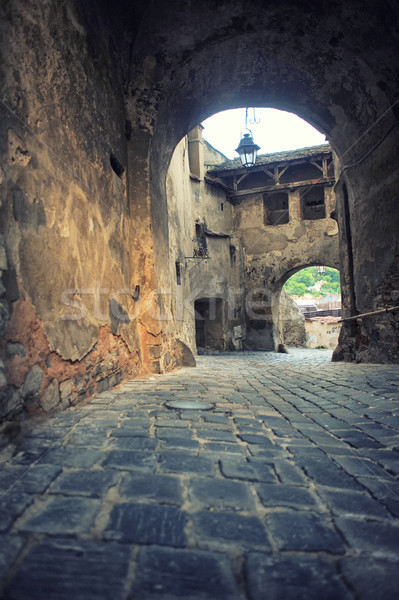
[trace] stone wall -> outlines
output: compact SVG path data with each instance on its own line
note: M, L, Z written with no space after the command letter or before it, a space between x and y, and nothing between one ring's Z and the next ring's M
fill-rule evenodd
M344 317L396 304L399 286L398 257L399 215L397 205L399 140L397 135L399 64L398 5L370 0L337 1L332 11L329 3L271 3L201 0L197 2L122 0L117 11L112 0L10 0L0 4L1 61L0 182L1 223L0 254L0 328L2 332L0 380L1 413L43 410L39 396L50 387L62 395L61 385L73 391L65 396L68 402L114 382L113 377L131 376L145 369L159 371L180 364L186 348L178 340L169 297L157 290L170 290L176 275L170 265L166 179L172 153L180 140L202 120L220 110L241 106L272 106L297 113L326 134L341 162L336 188ZM250 231L259 229L242 211L248 281L255 288L273 282L270 313L282 278L313 261L305 246L302 260L280 249L283 240L308 239L312 246L313 226L280 225L288 230L268 233L260 227L258 248ZM336 359L399 362L399 316L394 313L343 325ZM276 268L264 270L261 264L265 256ZM317 262L333 266L330 261L317 254ZM27 319L32 326L28 338L25 329ZM49 405L59 402L54 390ZM53 373L53 364L63 365Z
M70 404L95 392L111 387L126 377L135 376L146 367L140 330L132 318L138 306L131 293L140 280L132 260L135 241L126 183L127 145L121 76L108 45L107 25L98 12L88 12L78 3L31 0L21 3L14 0L1 7L2 40L0 70L2 93L0 134L1 308L1 331L0 356L5 368L1 372L0 418L22 412L35 413Z
M331 318L316 317L311 319L306 319L305 325L306 335L306 348L325 348L333 350L337 347L341 326L338 318L329 317Z
M276 349L281 342L279 319L279 304L282 287L286 280L295 272L307 266L319 264L337 268L339 260L338 229L336 221L329 216L335 208L335 198L332 186L326 186L325 191L326 217L318 220L304 220L301 215L299 188L289 191L289 223L274 225L265 225L263 194L243 198L235 208L235 230L242 240L245 258L245 283L247 302L252 302L253 310L247 312L247 331L246 344L248 348Z
M293 299L282 289L279 305L279 317L281 342L282 341L286 347L305 347L306 343L305 320L303 313Z
M167 182L170 285L163 295L169 299L169 313L176 337L185 343L196 354L194 303L201 299L212 299L216 308L216 300L222 301L221 316L216 319L216 311L211 317L215 322L215 327L222 327L219 336L221 349L234 349L238 343L234 335L234 328L243 324L243 293L241 285L242 271L242 254L240 241L233 231L233 206L227 201L225 191L215 184L204 181L204 162L225 160L224 156L204 142L196 128L197 147L194 156L200 155L202 166L202 177L193 176L189 158L189 138L184 138L175 149L169 168ZM198 249L205 247L210 259L204 260L193 258L193 251ZM178 283L176 269L178 268L180 275Z

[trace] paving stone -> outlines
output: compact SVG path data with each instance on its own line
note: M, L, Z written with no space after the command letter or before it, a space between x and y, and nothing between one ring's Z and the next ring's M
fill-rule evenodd
M220 553L189 549L182 550L167 548L148 547L141 550L139 554L136 575L129 600L216 600L240 600L241 596L238 591L230 560Z
M214 452L218 454L222 453L231 454L238 454L245 455L245 449L241 446L235 443L211 442L205 442L204 446L203 446L206 451L210 452Z
M111 434L111 438L126 438L124 437L131 438L149 438L149 427L140 429L128 427L117 427L112 429Z
M353 596L339 578L333 565L320 559L302 557L277 557L255 552L246 554L245 561L245 576L250 600L290 600L352 600Z
M171 438L165 439L160 441L160 449L166 448L170 448L181 449L185 448L191 450L197 450L199 447L199 442L195 440L187 439L177 437L175 438Z
M279 550L310 552L324 551L333 554L343 554L345 550L342 540L334 530L325 524L323 520L317 515L306 512L292 511L282 511L269 514L266 518L267 525Z
M336 463L337 463L347 472L351 475L356 476L384 476L385 474L384 470L375 463L368 459L364 457L359 457L351 455L336 455L338 456L333 455L332 457Z
M38 464L48 464L56 466L83 468L85 467L90 468L97 464L105 455L99 450L83 448L56 448L50 450L41 458Z
M267 458L251 457L248 460L255 473L258 481L268 483L278 483L278 479L275 472L274 467L274 456L271 460L267 460Z
M362 600L397 600L399 587L399 562L391 562L387 560L371 559L363 556L361 557L351 557L345 558L340 561L340 569L344 577Z
M185 439L191 439L193 436L193 431L187 428L183 428L185 429L179 428L174 429L168 428L157 428L156 433L158 439L169 439L179 437Z
M137 451L117 450L112 451L109 451L102 464L105 466L121 470L139 470L149 472L149 473L154 472L157 465L157 460L155 454Z
M356 480L356 479L347 474L344 470L335 465L326 457L319 460L315 460L311 459L298 461L305 471L317 484L344 489L360 490L361 488L360 484Z
M173 547L185 547L186 537L184 530L186 523L186 514L176 507L171 506L144 504L124 503L113 506L109 521L104 532L104 538L127 542L131 542L137 544L148 544L165 545Z
M318 492L325 501L334 514L343 515L363 515L366 517L374 517L389 518L389 514L383 504L376 501L369 495L365 493L355 491L333 490L329 488L323 488L319 487Z
M248 547L261 545L264 552L268 551L272 553L272 548L264 526L258 517L247 516L231 513L221 513L205 511L204 512L196 513L192 518L194 525L194 532L200 537L204 537L214 539L220 539L231 542L238 546Z
M258 481L258 477L255 471L250 463L246 460L242 458L222 458L219 462L221 472L223 476L227 478L247 480ZM272 473L270 471L270 477L273 477Z
M79 495L93 497L100 497L104 495L110 487L115 486L119 479L119 474L111 469L105 471L100 469L90 470L85 469L63 473L52 485L49 491L52 494Z
M180 481L177 477L156 475L136 475L129 473L123 476L122 482L120 488L120 495L127 497L144 499L154 501L158 503L166 503L180 505L182 504L182 487Z
M244 442L246 442L250 444L255 444L263 446L272 447L273 445L272 441L268 438L266 434L262 435L250 434L239 434L238 437Z
M46 501L44 505L37 510L36 514L26 520L19 528L21 531L46 533L51 535L64 534L71 535L69 534L88 532L93 523L95 516L99 512L101 504L99 500L76 498L59 498L55 497Z
M67 446L84 447L103 448L108 445L109 441L107 434L111 429L111 428L102 429L97 430L85 430L77 432L73 432L69 438L67 442Z
M4 598L19 600L25 599L70 600L125 600L125 580L127 576L131 551L129 547L112 543L102 543L98 541L80 541L72 540L45 540L34 546L22 566L6 589Z
M310 508L315 508L317 505L317 500L313 494L306 489L298 486L291 486L283 484L258 484L257 489L262 504L267 507L277 507Z
M61 467L49 465L36 465L32 467L18 466L7 468L0 472L0 490L6 492L10 491L14 492L35 493L41 493L45 491L50 484L57 476L62 471Z
M232 442L236 442L236 437L233 433L229 431L213 430L214 429L209 430L197 429L197 436L199 439L217 441Z
M387 470L397 475L399 474L399 452L392 450L367 450L363 453L374 461L381 465Z
M0 532L4 532L8 530L14 522L24 511L29 505L33 503L33 497L28 494L10 492L10 493L5 492L0 494Z
M160 468L163 472L182 473L193 473L207 475L213 475L215 472L215 462L209 458L202 456L188 455L187 453L179 452L171 452L167 453L163 453L160 458Z
M6 534L2 534L0 537L0 580L1 580L18 555L25 543L25 539L23 537L19 537L15 535Z
M398 558L399 542L399 522L362 520L348 517L349 518L337 518L335 521L337 527L352 548L358 552L365 553L374 553L380 557L384 557L394 560Z
M157 448L158 444L158 440L154 439L147 438L141 437L130 437L124 436L122 437L110 438L109 443L109 448L117 450L118 449L128 450L145 451L153 451Z
M282 483L287 484L294 484L303 485L306 480L304 473L300 468L296 466L291 462L287 460L273 458L273 465L278 477Z
M207 478L192 479L189 489L189 496L192 502L200 506L207 508L241 510L254 509L254 500L246 483L229 480L222 480Z

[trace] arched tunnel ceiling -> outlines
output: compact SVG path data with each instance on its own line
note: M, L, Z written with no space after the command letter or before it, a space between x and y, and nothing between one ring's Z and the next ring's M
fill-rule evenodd
M156 0L148 6L134 42L128 99L133 98L134 106L131 110L138 125L154 133L155 164L164 169L176 144L189 129L211 114L227 108L249 105L271 106L293 111L327 134L334 147L340 154L393 103L397 77L397 45L387 52L385 45L386 35L397 41L398 36L395 26L398 9L387 2L377 3L373 1L298 3L290 1L264 3L257 0L242 1L174 1L166 3Z

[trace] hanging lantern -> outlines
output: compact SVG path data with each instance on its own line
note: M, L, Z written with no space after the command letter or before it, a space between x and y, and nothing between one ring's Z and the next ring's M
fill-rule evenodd
M249 168L254 166L256 162L257 153L260 148L259 146L255 144L250 130L246 130L250 133L245 133L240 141L239 145L235 151L239 154L241 161L244 167Z
M259 124L260 120L256 118L255 112L255 108L252 108L253 114L252 118L249 118L248 114L250 109L247 107L245 110L245 128L242 130L240 143L235 151L239 154L242 163L244 167L249 168L254 166L256 162L257 153L260 147L254 143L253 135L250 129L248 129L248 121L252 124ZM248 133L244 133L245 130Z

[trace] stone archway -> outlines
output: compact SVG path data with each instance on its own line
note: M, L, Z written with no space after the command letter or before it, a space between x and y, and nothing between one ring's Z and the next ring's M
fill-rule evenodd
M48 0L32 0L27 4L12 0L0 6L2 42L1 80L2 84L0 140L1 224L0 253L1 260L0 329L8 335L0 350L1 360L6 361L8 388L2 398L2 412L19 411L28 399L37 410L41 403L57 406L63 403L63 389L66 404L146 368L158 371L176 363L175 316L165 297L172 276L163 259L169 250L165 184L169 160L178 141L204 118L223 109L249 105L268 106L293 111L326 134L342 163L336 175L337 216L340 226L340 268L343 279L344 317L398 304L399 218L397 207L399 137L395 134L399 116L398 7L389 0L364 0L320 2L216 0L122 1L119 12L110 0L66 0L58 4ZM345 325L341 338L342 357L347 360L399 362L399 330L396 312ZM39 329L43 341L39 352L30 333ZM29 328L17 315L29 306ZM42 395L54 382L54 398L42 400ZM23 343L17 355L7 348L7 343ZM80 309L84 303L89 312L83 319Z
M169 275L162 270L162 257L168 242L165 206L165 176L172 151L181 137L200 121L216 111L250 104L291 110L324 132L342 161L344 169L340 183L344 180L349 191L349 210L352 220L366 220L369 234L359 228L349 238L344 232L341 237L341 269L344 275L343 293L345 310L350 313L375 307L384 289L385 277L394 262L395 235L389 214L392 209L395 163L392 159L393 130L395 119L394 99L389 83L375 79L382 70L375 59L369 37L370 20L380 23L373 43L384 37L381 14L376 15L370 4L368 20L365 12L360 16L358 3L337 5L333 18L327 8L315 14L310 6L300 13L289 1L265 7L257 2L246 3L244 9L240 2L220 3L212 13L212 19L206 19L208 4L185 7L176 1L176 11L160 11L156 19L147 21L143 29L147 35L138 37L136 44L130 89L134 94L134 103L128 100L129 110L136 125L133 134L145 130L151 138L150 154L146 156L148 171L147 197L151 197L151 224L154 235L154 266L158 280L165 283ZM373 146L373 171L381 182L385 206L380 214L378 243L371 247L368 241L372 226L371 217L381 193L364 182L369 181L370 170L363 158ZM372 348L367 356L378 356L380 344L372 333L375 324L369 323L367 337ZM347 245L352 245L353 262L357 264L355 280L350 283ZM357 288L357 306L349 306L350 286ZM346 357L356 359L356 342ZM377 175L387 170L393 175L389 180ZM392 316L388 329L392 339L394 325ZM373 265L383 255L383 268ZM338 210L338 219L344 220L343 212ZM365 273L372 285L365 285ZM353 338L354 331L343 334ZM390 29L388 21L384 21L384 27Z
M337 255L334 261L331 261L331 255L326 263L321 261L303 264L285 272L277 282L272 295L271 311L272 313L276 350L281 343L285 343L285 339L283 333L283 323L281 322L282 314L281 299L282 301L283 288L284 284L296 273L304 269L304 268L321 265L333 268L339 270L339 261Z

